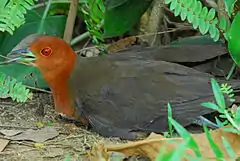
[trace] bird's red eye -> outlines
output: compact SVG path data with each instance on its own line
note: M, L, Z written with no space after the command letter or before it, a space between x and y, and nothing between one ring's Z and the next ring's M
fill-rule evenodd
M47 47L45 49L44 47L41 51L41 54L44 56L49 56L52 52L51 48Z

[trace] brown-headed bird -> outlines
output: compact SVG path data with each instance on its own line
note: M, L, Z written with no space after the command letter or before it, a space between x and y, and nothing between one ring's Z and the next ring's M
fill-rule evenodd
M47 36L35 35L18 46L18 50L14 50L8 56L12 59L7 62L24 62L32 65L38 68L52 91L55 105L56 111L65 115L65 117L72 118L85 124L91 125L92 129L102 135L108 137L112 136L119 137L123 139L136 139L138 132L163 132L168 131L168 111L167 104L170 103L173 111L173 118L184 126L188 125L199 116L212 112L212 110L201 106L201 103L214 100L213 94L210 82L211 75L177 64L154 59L137 53L127 53L113 54L89 58L79 57L65 41L55 36ZM239 87L239 83L234 82L233 87Z

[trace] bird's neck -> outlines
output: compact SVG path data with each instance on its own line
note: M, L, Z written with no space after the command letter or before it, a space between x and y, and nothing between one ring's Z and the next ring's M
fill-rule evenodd
M64 65L60 66L58 66L59 71L50 72L52 71L43 71L44 75L43 73L44 78L47 82L53 93L54 102L56 111L61 113L69 117L75 117L75 114L74 101L73 91L70 90L69 85L69 80L71 76L71 74L74 68L76 61L76 54L73 54L73 55Z
M56 111L65 115L69 117L74 117L75 115L75 108L73 106L73 95L72 97L71 92L68 85L68 80L60 78L62 79L57 81L54 84L50 85L50 87L53 93L54 102Z

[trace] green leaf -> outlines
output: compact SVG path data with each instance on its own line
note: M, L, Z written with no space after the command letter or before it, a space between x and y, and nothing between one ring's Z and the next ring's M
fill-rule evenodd
M216 25L218 22L218 18L216 17L215 16L214 21L213 19L211 23L214 25Z
M192 3L196 0L184 0L182 1L184 6L186 7L183 7L187 9L190 8L191 5L192 7Z
M173 1L171 0L165 0L165 4L168 4Z
M216 122L218 126L223 127L225 125L223 121L222 123L216 116L215 118Z
M3 9L6 5L8 1L9 0L1 0L0 3L0 9Z
M184 140L184 142L180 144L176 150L174 151L173 152L171 156L172 157L167 157L161 159L164 161L168 160L170 161L174 161L181 160L184 156L185 149L187 148L190 142L190 141L189 137L188 139Z
M195 15L193 17L192 25L193 23L193 28L196 29L198 28L199 24L199 17Z
M172 10L172 11L177 7L178 1L176 0L172 0L172 3L170 5L170 10Z
M240 22L240 12L238 12L234 18L230 29L228 33L227 32L228 48L232 58L237 65L240 65L240 38L239 40L240 34L239 30Z
M171 118L172 118L172 109L170 104L168 102L168 117ZM169 129L170 136L172 137L173 129L173 127L170 121L168 121Z
M207 31L207 24L206 24L204 19L202 18L200 18L199 23L199 29L201 33L202 35L203 33L203 35L207 33L208 29Z
M111 37L118 36L126 32L132 28L140 19L142 15L147 9L151 3L153 1L151 0L128 0L128 1L120 6L116 7L117 8L107 9L105 10L104 29L104 37Z
M186 8L182 8L182 12L180 14L181 20L184 21L185 21L186 17L187 19L187 14L188 12Z
M219 40L220 36L220 32L217 28L215 29L216 33L215 37L213 39L215 42Z
M206 19L208 14L208 10L207 7L203 7L202 12L201 10L200 17L201 17L205 19Z
M193 15L194 16L192 11L189 11L188 16L187 14L187 19L189 23L192 23L193 19Z
M225 110L226 109L226 105L225 102L224 97L216 80L212 78L211 77L211 82L213 91L215 98L216 101L218 105L221 109L221 110Z
M177 122L173 119L169 117L168 118L168 119L174 127L178 133L184 140L188 140L189 138L189 147L194 151L196 156L199 157L201 157L202 156L199 150L199 148L196 142L187 130L183 127Z
M127 2L129 0L104 0L104 4L107 10L108 9L112 9L120 6Z
M238 0L224 0L224 2L228 12L228 16L231 17L231 12L232 14L233 8L234 6L237 1Z
M221 113L225 112L214 103L210 102L205 102L207 103L202 103L201 105L207 108L209 108L217 111Z
M217 30L215 25L210 25L209 28L210 37L213 38L216 36L217 32L216 30Z
M225 17L221 17L219 27L220 29L225 30L227 29L227 21Z
M234 120L239 127L240 124L240 107L237 107L237 109Z
M225 149L230 157L231 158L236 158L236 155L233 150L229 142L222 136L221 136L223 144L225 148Z
M206 20L210 21L211 20L215 17L216 11L214 8L211 8L208 13L206 19Z
M216 158L220 159L221 157L221 159L225 157L224 156L217 144L215 143L210 133L205 124L204 123L203 128L205 133L207 137L211 147L216 157Z
M174 16L178 16L180 13L182 9L181 4L177 3L177 5L174 11Z
M197 15L197 16L201 13L202 9L202 5L201 1L197 1L196 9L193 11L195 11L195 15Z

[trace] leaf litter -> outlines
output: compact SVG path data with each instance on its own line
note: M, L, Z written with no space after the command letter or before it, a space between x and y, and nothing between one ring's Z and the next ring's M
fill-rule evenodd
M169 152L179 147L179 144L175 144L173 141L183 142L183 139L179 137L173 138L167 138L158 134L152 133L149 137L143 140L131 142L115 145L108 144L101 142L94 145L92 149L88 151L88 156L92 161L96 161L100 160L105 161L113 161L117 158L112 159L110 156L110 153L115 152L121 153L128 156L141 155L145 156L149 158L153 161L156 159L163 147L165 148L165 152ZM225 160L230 160L230 157L226 150L223 142L223 138L228 141L236 155L236 156L240 156L240 136L236 134L231 132L227 132L222 128L215 130L211 131L210 133L214 141L218 146L224 155ZM191 134L191 135L197 143L200 151L203 157L210 159L215 160L215 155L210 145L205 133L201 133L199 134ZM194 153L190 148L186 148L184 153L190 156L195 157ZM182 160L187 160L186 158Z

